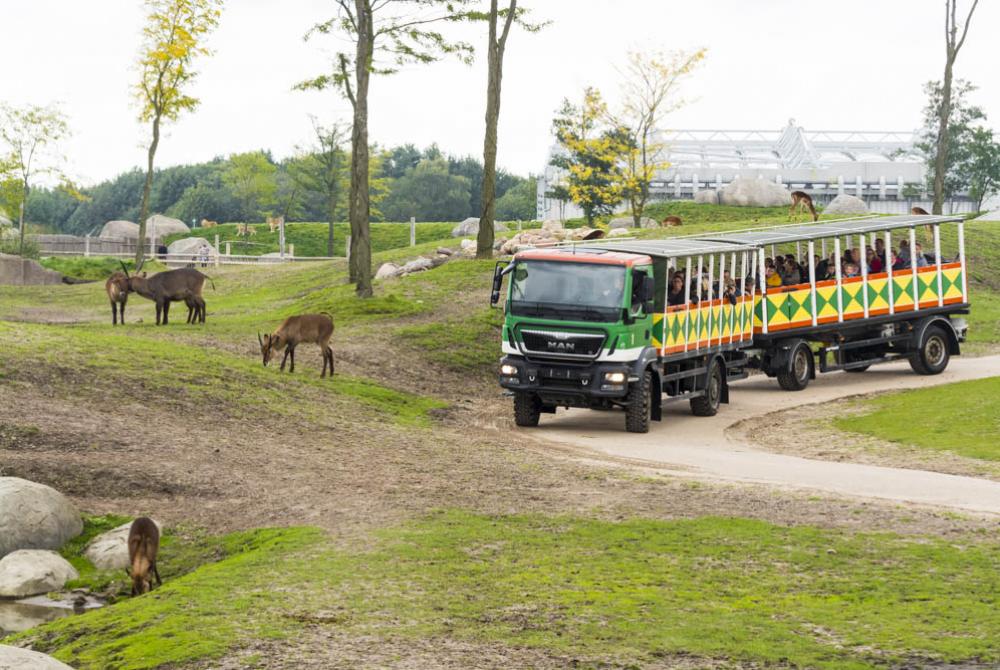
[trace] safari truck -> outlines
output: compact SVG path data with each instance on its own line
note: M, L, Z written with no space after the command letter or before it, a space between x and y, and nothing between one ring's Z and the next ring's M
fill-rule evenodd
M962 217L907 215L825 222L725 234L712 238L756 247L760 265L784 253L807 259L800 284L768 287L765 273L758 273L758 296L755 301L753 347L747 350L753 366L776 378L783 390L802 391L818 372L841 370L858 374L877 364L905 358L917 374L934 375L946 369L951 355L958 355L968 327L963 315L970 310ZM828 251L839 260L847 250L860 251L851 264L832 262L833 276L826 279L816 278L817 261L828 258ZM892 259L906 248L906 261L894 270ZM870 248L872 261L885 268L872 273L865 255ZM924 253L918 238L931 237L933 248ZM949 245L942 245L941 226L947 226Z
M777 227L712 236L612 242L518 252L509 264L497 263L491 303L499 303L504 278L508 276L499 383L513 399L515 420L518 426L536 426L542 413L555 413L557 406L624 411L626 431L647 432L650 420L660 420L662 402L687 399L695 416L713 416L729 398L729 385L757 367L787 390L803 390L818 370L860 372L874 365L905 357L920 375L942 372L966 335L965 321L957 316L969 312L962 221L957 217L897 216ZM883 240L886 258L892 260L893 236L907 241L915 259L917 227L928 226L934 239L933 255L902 269L869 272L865 261L855 277L837 262L832 280L815 277L817 250L826 258L828 248L838 260L847 248L877 248L876 239ZM765 266L779 251L800 258L808 251L808 282L779 287L767 286ZM942 250L940 227L957 223L957 242L950 254Z
M493 305L499 301L503 278L508 276L499 383L513 398L517 426L536 426L542 413L554 413L557 407L579 407L600 410L624 409L626 431L647 433L650 420L660 420L663 400L688 400L693 414L711 417L728 398L728 383L745 377L748 359L742 350L752 342L752 313L756 283L744 280L756 271L756 247L718 240L672 239L610 243L594 246L527 250L517 253L509 265L498 264L494 276ZM705 280L685 282L685 305L667 307L668 277L684 267L687 276ZM739 290L722 297L719 287L738 276Z

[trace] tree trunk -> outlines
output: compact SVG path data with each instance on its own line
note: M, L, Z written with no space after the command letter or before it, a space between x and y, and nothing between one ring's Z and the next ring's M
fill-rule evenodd
M351 240L350 265L351 279L356 283L356 293L360 298L373 296L372 285L370 235L369 228L370 205L369 194L369 162L367 101L374 36L373 31L371 9L369 0L355 0L358 26L358 34L355 64L356 83L352 135L352 155L350 197L350 214Z
M484 259L493 257L497 139L502 71L502 54L496 40L498 7L497 0L491 0L489 27L487 103L485 119L486 125L484 144L484 163L481 204L482 207L477 238L477 258Z
M29 192L29 188L26 183L24 187L22 200L19 205L19 255L23 256L24 252L25 234L25 207Z
M932 213L940 215L943 209L945 168L947 155L949 130L948 126L951 110L951 98L952 76L954 57L951 47L949 45L944 76L941 105L939 111L939 125L935 161L935 172L933 186L933 198Z
M146 223L149 210L149 201L153 176L154 159L159 140L159 130L160 118L157 114L153 120L153 127L152 141L148 150L147 170L140 207L139 220L139 228L135 261L137 271L144 258Z

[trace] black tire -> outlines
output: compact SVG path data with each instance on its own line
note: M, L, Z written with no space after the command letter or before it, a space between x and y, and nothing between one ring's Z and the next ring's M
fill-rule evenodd
M813 353L807 343L800 340L793 346L789 356L789 361L787 367L776 374L780 387L787 391L799 391L805 389L809 384Z
M945 371L950 359L949 340L944 330L938 326L930 326L924 332L918 350L910 355L909 360L911 367L917 374L926 375L935 375Z
M514 398L514 406L515 422L518 427L536 427L539 422L542 404L537 395L525 392L516 392Z
M627 432L638 433L648 433L651 413L651 397L652 375L651 371L646 370L638 382L634 383L627 397L626 417L625 426Z
M708 417L716 415L720 407L724 382L723 376L724 368L717 359L711 363L708 374L705 395L690 400L691 411L696 416L703 416Z

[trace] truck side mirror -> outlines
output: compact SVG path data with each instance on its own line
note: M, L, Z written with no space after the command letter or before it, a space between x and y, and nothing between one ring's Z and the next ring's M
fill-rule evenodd
M507 262L497 261L494 271L492 290L490 302L491 306L496 306L499 302L502 286L503 276L508 266Z

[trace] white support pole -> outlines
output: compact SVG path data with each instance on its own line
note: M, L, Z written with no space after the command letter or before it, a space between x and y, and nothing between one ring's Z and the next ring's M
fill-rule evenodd
M910 227L909 232L909 239L911 263L912 286L911 287L914 304L914 311L919 310L919 294L918 271L918 266L916 256L916 240L915 227Z
M964 221L958 222L958 238L959 252L960 268L962 280L962 291L963 303L968 303L969 301L967 285L968 287L966 272L966 258L964 240ZM943 295L941 299L943 300ZM940 254L939 259L940 262Z
M823 260L827 259L826 239L825 238L821 240L821 253Z
M766 283L765 253L763 248L761 248L758 255L759 257L759 280L761 292L762 320L762 331L764 334L768 333L767 302L766 300L767 294L766 287Z
M859 252L862 257L861 262L862 288L861 288L863 300L864 317L869 318L868 278L868 265L866 253L866 236L862 233L859 237L860 248Z
M691 256L686 256L686 268L684 280L684 298L685 308L684 337L684 347L685 353L688 349L688 345L690 329L690 293L691 271Z
M696 324L696 348L700 348L700 328L702 321L702 311L701 307L702 297L702 278L703 256L699 254L697 261L695 285L696 289L696 295L698 308Z
M838 311L838 322L843 322L843 307L842 284L842 271L841 267L842 263L841 252L841 241L839 237L834 237L834 249L836 258L835 267L836 288Z
M757 253L749 254L743 251L743 269L744 277L741 290L741 341L747 338L748 334L745 330L746 316L746 311L748 307L747 295L745 277L747 270L747 263L749 259L750 264L749 275L751 279L749 307L752 311L753 301L756 291L756 284L753 280L756 272ZM749 325L751 333L749 333L752 337L752 320Z
M933 233L935 249L935 256L937 280L938 306L943 306L944 302L943 289L943 281L942 258L940 244L940 235L939 224L933 225ZM964 284L963 286L963 298L964 296Z
M891 231L886 230L884 236L885 241L887 273L887 294L889 315L895 314L894 303L893 270L892 267L892 252Z
M155 243L156 237L154 233L150 238L150 256L155 259L156 255L156 247Z
M770 255L772 259L776 260L776 249L774 244L771 244L771 251Z
M808 265L809 271L809 279L811 294L811 307L812 325L816 327L818 319L818 313L816 304L817 298L817 292L815 270L815 265L811 261ZM808 245L808 252L811 260L814 255L815 245L813 240L809 240Z
M711 333L714 323L714 307L712 303L714 299L713 281L714 281L715 256L713 254L709 256L708 285L708 325L707 330L708 346L712 345ZM720 274L721 276L721 267Z
M801 243L800 241L796 241L796 260L797 262L801 262Z
M665 348L667 341L667 320L666 313L668 309L669 293L671 278L671 270L676 271L676 258L668 258L667 265L667 270L665 274L664 301L661 335L660 341L661 343L661 348Z
M351 235L345 235L345 253L346 259L350 264Z
M231 243L230 241L226 241L225 246L225 255L227 256L231 256Z
M733 251L730 266L731 267L730 274L730 278L734 285L734 290L736 286L737 268L737 253ZM736 312L736 306L732 304L732 312L731 310L732 317L730 325L730 333L729 342L732 343L735 334Z
M410 247L416 246L416 238L415 221L415 217L411 216L410 221Z

